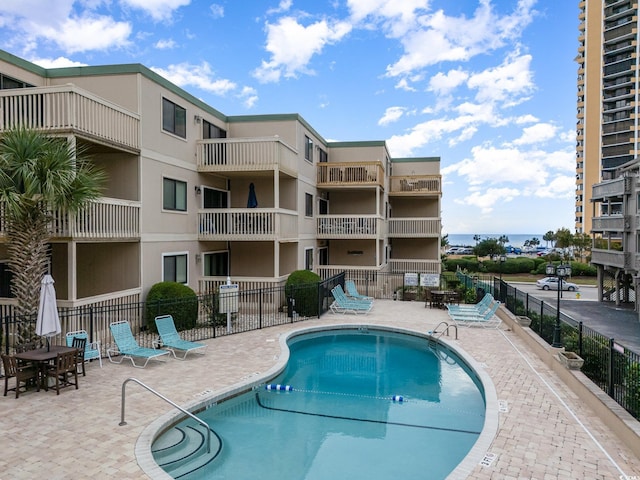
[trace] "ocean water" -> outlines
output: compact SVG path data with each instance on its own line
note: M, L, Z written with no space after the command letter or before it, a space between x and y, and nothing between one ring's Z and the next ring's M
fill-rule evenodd
M481 237L480 241L484 240L488 238L493 238L497 239L503 235L504 235L509 239L506 245L510 245L514 247L523 247L526 240L530 240L536 237L540 242L539 246L547 246L547 242L543 240L543 234L476 234ZM468 246L473 247L478 243L474 239L475 234L448 234L448 242L450 246ZM551 243L549 246L553 246Z

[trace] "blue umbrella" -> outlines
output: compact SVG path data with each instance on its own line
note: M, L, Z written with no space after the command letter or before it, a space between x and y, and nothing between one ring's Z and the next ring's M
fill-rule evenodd
M247 204L247 208L256 208L258 205L258 203L255 191L255 187L253 183L250 183L249 190L249 192Z

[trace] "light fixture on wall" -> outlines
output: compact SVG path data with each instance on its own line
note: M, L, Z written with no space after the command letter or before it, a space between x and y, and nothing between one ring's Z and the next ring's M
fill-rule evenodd
M198 265L201 261L201 255L200 253L196 253L195 256L195 260Z
M201 187L197 185L195 187L195 192L197 195L201 194Z
M194 123L199 124L201 123L202 119L203 118L199 115L195 115L194 118Z

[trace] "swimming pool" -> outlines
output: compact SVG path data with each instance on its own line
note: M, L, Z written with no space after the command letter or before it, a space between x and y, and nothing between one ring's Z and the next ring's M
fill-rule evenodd
M475 449L474 465L488 443L478 441L487 425L498 420L486 408L486 380L451 348L443 343L430 349L426 336L392 329L360 325L293 333L288 338L289 351L276 373L263 382L254 383L228 400L218 397L197 414L210 425L215 434L210 455L198 455L205 466L183 459L197 448L184 449L185 445L202 445L204 435L192 421L186 421L169 429L155 440L153 447L155 460L178 478L284 478L306 479L349 478L384 479L402 475L408 478L446 478Z

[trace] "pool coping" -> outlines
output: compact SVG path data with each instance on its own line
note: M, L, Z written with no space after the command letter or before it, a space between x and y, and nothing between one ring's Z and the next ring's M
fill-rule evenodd
M395 333L401 333L426 339L435 338L430 334L411 329L363 322L357 323L341 323L302 327L279 335L280 353L274 365L266 371L247 380L235 383L229 387L205 395L182 406L187 411L196 413L216 403L249 391L275 377L283 371L287 364L290 355L287 342L294 337L306 334L331 330L342 330L364 328ZM435 339L457 354L478 377L484 391L485 407L485 421L480 435L465 457L447 477L447 480L451 480L468 477L485 456L498 431L499 423L499 413L497 395L494 383L481 364L477 361L456 342L440 337ZM139 467L151 478L162 480L172 480L173 478L157 464L151 452L152 443L159 435L185 417L184 413L176 409L159 417L144 428L136 442L134 451Z

